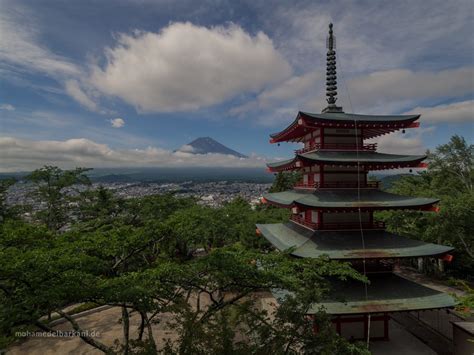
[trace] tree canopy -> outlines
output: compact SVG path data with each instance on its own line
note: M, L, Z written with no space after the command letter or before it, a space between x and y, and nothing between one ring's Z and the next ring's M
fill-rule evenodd
M395 193L412 196L436 197L441 200L439 213L413 212L384 212L380 214L386 221L390 229L397 233L425 241L454 246L456 248L454 262L449 266L448 271L459 277L470 278L474 273L474 146L468 143L461 136L453 136L448 143L438 146L435 151L429 153L429 165L427 170L414 175L402 176L389 190Z
M83 333L81 337L84 342L105 353L233 354L298 353L303 349L308 353L330 354L337 353L357 354L366 352L365 348L349 343L337 335L323 312L317 318L319 333L313 334L313 321L305 315L308 307L327 293L330 278L366 280L348 265L326 259L297 259L286 253L275 252L264 239L255 235L255 223L286 220L288 211L264 206L252 209L246 201L239 198L217 209L198 205L194 199L176 197L172 195L158 195L123 200L102 187L70 191L78 183L89 184L82 169L65 171L52 167L46 167L32 173L28 178L37 185L37 196L46 204L31 222L6 215L0 226L0 330L4 344L13 340L15 331L29 327L52 331L47 315L56 313L67 320L73 329L84 330L65 308L75 304L109 305L119 308L123 335L113 346ZM272 310L260 306L261 294L275 288L291 290L291 295ZM153 324L167 322L178 336L178 340L158 339L153 335ZM132 329L130 317L140 317L139 329Z

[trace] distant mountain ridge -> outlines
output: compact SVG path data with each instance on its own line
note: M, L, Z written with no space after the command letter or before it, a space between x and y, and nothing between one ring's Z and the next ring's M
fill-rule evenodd
M241 158L247 158L247 156L229 148L218 142L210 137L200 137L185 145L193 148L190 150L185 150L181 148L180 150L196 154L203 154L214 153L219 154L232 155Z

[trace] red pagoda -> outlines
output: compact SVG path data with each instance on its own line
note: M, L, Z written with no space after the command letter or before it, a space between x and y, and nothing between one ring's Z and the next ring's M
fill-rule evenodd
M270 172L298 171L303 177L292 190L265 194L262 201L276 206L291 209L291 218L287 223L257 224L257 233L262 235L275 247L281 251L291 248L293 256L314 258L326 255L331 259L351 262L354 268L364 272L371 282L366 286L358 282L333 283L332 295L326 300L314 305L312 313L316 313L322 305L331 316L338 333L348 338L367 338L370 330L370 339L389 339L389 321L391 312L423 310L452 307L455 303L452 297L401 277L393 272L400 259L426 257L441 258L451 251L451 247L417 241L387 232L384 223L374 219L374 212L384 210L404 210L437 211L438 199L401 196L379 190L379 181L368 181L368 172L376 170L425 167L425 155L405 155L378 153L376 144L367 144L365 140L400 130L418 127L419 115L365 115L344 113L342 107L337 106L336 56L333 32L330 23L327 44L327 107L320 113L299 112L295 120L281 132L271 135L271 143L288 142L304 143L304 148L295 151L294 158L267 165ZM273 293L278 298L284 295L286 291L277 291Z

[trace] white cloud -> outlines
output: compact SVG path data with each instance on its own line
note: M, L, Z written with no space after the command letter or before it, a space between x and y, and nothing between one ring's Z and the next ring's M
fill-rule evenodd
M457 7L443 0L432 0L429 6L424 2L402 1L396 5L389 1L379 1L361 4L357 2L311 2L302 6L293 6L287 2L275 5L266 17L264 29L272 27L272 37L278 48L292 64L298 74L314 72L324 75L326 62L325 40L328 32L328 23L333 21L337 42L338 102L348 113L352 110L344 83L348 85L354 112L372 114L394 114L415 106L425 105L429 99L435 99L439 102L448 98L460 98L473 92L473 76L472 59L473 40L471 4L466 0L457 1ZM269 118L261 122L271 125L273 111L262 106L267 101L282 107L291 107L297 110L318 112L326 106L324 91L325 87L324 79L315 77L315 82L294 96L289 95L279 100L257 101L246 103L232 110L233 114L252 113ZM282 123L277 116L273 121L274 126ZM274 89L278 92L284 88L280 85ZM287 82L297 81L300 75ZM447 65L459 69L445 69ZM273 92L269 88L266 93Z
M244 159L229 155L215 154L209 154L197 155L185 152L174 152L154 147L150 147L143 149L112 149L108 145L102 144L83 138L60 141L45 140L41 141L22 139L10 137L0 137L0 149L2 153L0 157L0 164L2 171L22 171L35 169L46 164L59 166L63 168L71 168L76 166L97 167L259 167L263 167L266 160L257 156L252 156Z
M324 84L324 72L309 72L300 76L294 76L282 83L270 89L266 90L259 94L258 99L264 104L271 104L278 101L306 96L311 93L314 93L314 90L317 89L316 84Z
M345 112L352 112L351 101L354 105L355 113L378 114L391 114L398 113L407 107L412 107L422 100L437 100L456 97L462 97L474 93L474 67L463 67L461 68L444 70L436 72L432 71L417 72L406 69L398 69L374 72L369 74L356 77L347 82L350 95L350 102L347 93L346 87L339 80L338 91L338 104L343 106ZM247 102L230 110L230 114L242 116L257 112L257 122L266 126L276 126L291 122L299 111L320 112L327 104L324 99L325 82L322 73L309 72L301 76L295 76L260 93L254 101ZM434 122L448 121L453 122L467 121L473 118L472 100L454 104L437 106L436 108L418 107L406 113L422 113L425 119Z
M9 104L0 104L0 110L13 111L15 110L15 107L13 105Z
M189 145L184 145L180 147L177 151L177 152L192 153L196 150L195 149L193 146Z
M119 35L117 46L106 50L107 64L102 68L95 66L91 80L97 88L106 94L120 97L141 111L148 112L185 111L217 104L244 92L258 92L270 84L283 80L291 74L290 66L277 51L268 36L260 31L253 37L237 25L221 26L209 28L197 26L190 23L173 23L158 33L144 32L136 32L132 35L124 34Z
M275 4L265 17L267 26L273 28L273 37L278 46L295 67L304 69L320 67L322 71L325 60L325 39L328 32L328 23L333 21L337 44L337 53L343 57L338 69L344 69L345 74L384 70L407 66L407 61L417 66L421 63L425 65L439 64L461 59L468 63L472 62L472 3L468 0L456 0L456 7L450 2L442 0L419 1L401 0L395 2L388 0L361 3L356 1L306 2L304 6L294 6L292 2L282 2Z
M377 150L381 152L396 154L408 154L421 155L425 153L427 149L423 141L423 136L431 133L435 130L435 126L430 126L426 127L413 129L407 129L405 133L399 131L389 134L384 135L379 137L367 140L367 143L377 143L378 145Z
M83 106L87 108L92 111L97 111L98 107L96 103L86 94L80 86L79 81L71 79L65 82L65 87L66 91L69 95Z
M420 135L412 136L406 136L399 132L390 134L385 135L373 140L369 140L366 142L371 143L375 142L379 145L377 149L381 152L396 154L423 154L426 150Z
M288 124L295 118L298 111L311 111L316 112L321 111L324 94L324 73L318 73L313 71L298 76L294 76L284 81L262 91L253 101L249 101L239 106L230 109L229 114L241 117L245 117L251 114L255 116L255 122L263 126L269 127L274 126ZM321 100L315 98L321 98Z
M413 102L421 99L438 98L457 97L472 93L474 90L474 67L462 67L462 68L442 70L443 71L424 71L418 72L405 69L395 69L391 70L374 72L367 75L354 78L348 81L348 86L352 100L357 107L365 107L383 104L384 103L394 103Z
M89 94L79 84L78 78L87 76L83 68L70 59L54 53L45 45L41 39L42 34L37 25L34 14L28 9L18 4L10 3L9 6L3 6L0 15L0 69L8 80L24 86L58 94L67 94L86 108L92 111L99 111L98 106L91 98ZM52 88L48 85L33 83L29 77L32 73L45 75L64 85L64 89Z
M23 71L31 72L38 72L53 76L61 75L71 76L78 75L80 71L73 62L66 58L55 54L51 51L39 41L39 34L34 25L34 15L27 10L20 7L10 8L3 5L0 14L0 61L7 63L12 64Z
M431 107L417 107L409 111L405 114L421 114L424 121L427 121L431 123L446 122L450 123L469 122L474 122L474 99L465 101Z
M124 126L125 125L125 121L121 118L114 118L116 119L111 119L110 122L112 126L112 127L116 128L120 128Z

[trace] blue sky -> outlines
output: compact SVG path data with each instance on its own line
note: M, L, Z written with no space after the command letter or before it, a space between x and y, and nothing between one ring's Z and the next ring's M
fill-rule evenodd
M452 134L461 134L469 141L473 140L474 32L473 5L468 1L192 1L106 1L12 1L0 0L0 171L29 170L47 163L63 166L261 166L265 160L289 156L295 147L290 144L268 145L268 135L283 128L294 119L298 110L319 112L324 108L325 42L328 23L333 21L337 41L339 96L338 104L347 112L374 114L422 113L421 128L379 138L380 150L414 154L448 141ZM199 156L173 151L199 136L209 136L251 157L245 160L213 155Z

